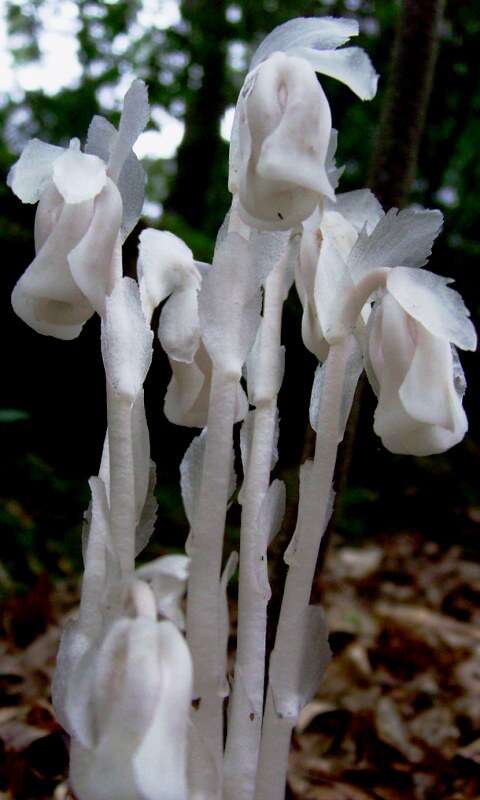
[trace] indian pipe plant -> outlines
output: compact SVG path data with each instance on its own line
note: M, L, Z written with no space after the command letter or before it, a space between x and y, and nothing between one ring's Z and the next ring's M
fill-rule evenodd
M456 349L474 350L477 337L462 299L448 280L424 269L443 219L437 210L384 210L369 189L337 192L342 170L334 163L337 136L320 76L327 75L342 82L362 101L374 98L378 77L365 51L345 45L359 30L355 20L324 17L291 19L268 35L254 55L238 99L230 147L229 184L233 202L217 237L212 265L197 261L188 246L170 232L146 229L139 236L137 281L122 275L122 245L137 223L143 204L145 176L132 148L148 119L147 87L137 79L126 94L118 131L104 117L94 116L83 148L75 138L66 149L31 139L9 174L8 185L24 203L38 203L35 224L35 258L15 286L11 301L18 316L40 334L73 340L93 313L101 317L101 348L106 378L107 432L98 476L90 478L91 499L82 540L85 568L79 614L64 628L52 691L56 714L71 738L70 780L78 800L279 800L284 797L290 737L300 711L317 690L330 656L323 610L309 602L319 546L333 508L332 480L336 457L360 374L364 369L378 400L373 428L388 451L419 456L443 452L463 439L468 423L461 403L466 384ZM311 394L310 419L316 434L315 456L301 466L298 520L285 556L288 568L277 632L266 681L266 630L269 589L267 547L280 528L285 508L285 485L270 476L276 462L279 427L277 400L284 373L285 350L281 343L282 307L293 282L303 307L302 342L319 360ZM173 370L163 408L172 424L199 428L180 465L182 498L190 526L185 556L166 556L135 570L135 559L151 537L155 520L155 466L151 461L142 387L152 359L152 314L162 304L157 335ZM240 549L221 568L226 514L235 489L233 426L241 421ZM238 642L233 679L226 676L229 623L226 585L239 566Z

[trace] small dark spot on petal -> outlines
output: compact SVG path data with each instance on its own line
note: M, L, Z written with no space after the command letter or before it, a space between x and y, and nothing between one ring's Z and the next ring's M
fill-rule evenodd
M284 219L283 215L279 212L277 212L278 217L282 220Z
M252 711L249 716L249 717L252 722L255 718L255 715Z

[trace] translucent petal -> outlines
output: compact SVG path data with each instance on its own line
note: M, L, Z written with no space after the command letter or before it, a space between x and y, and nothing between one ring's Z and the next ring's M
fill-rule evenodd
M349 47L340 50L322 51L303 48L297 48L292 51L292 55L305 58L313 67L315 71L336 79L348 86L361 100L370 100L375 96L377 89L378 77L368 56L361 48Z
M433 243L441 228L443 220L441 212L434 210L423 210L407 209L400 211L391 208L386 215L382 217L371 234L369 235L366 228L361 232L349 258L349 267L355 282L359 281L365 274L378 268L395 267L399 266L418 267L422 266L427 262Z
M138 287L135 281L129 278L122 278L117 283L111 294L106 300L106 313L102 323L102 353L107 379L114 391L133 403L141 390L151 362L153 335L146 321L141 305Z
M407 313L420 322L434 335L446 340L465 350L475 350L477 341L475 329L469 318L470 314L460 294L447 285L452 281L427 271L399 267L390 272L387 278L387 289Z
M359 235L366 225L366 233L370 235L379 221L385 215L382 207L373 193L368 189L362 189L344 193L336 194L336 200L335 211L346 219L355 229Z
M331 117L328 103L312 68L303 60L275 52L257 71L252 87L244 101L244 117L241 121L239 131L240 141L237 179L241 204L240 212L247 223L257 228L287 230L298 224L312 213L322 194L333 199L334 195L325 167L331 128ZM247 133L251 146L248 151L243 142Z
M137 577L151 585L156 602L158 614L170 620L182 630L185 626L185 621L182 606L182 602L186 589L189 572L190 559L183 555L170 555L161 557L149 562L135 571Z
M52 232L55 226L58 222L63 209L64 202L62 197L51 180L47 184L40 197L35 216L34 236L35 246L35 252L38 253Z
M80 324L66 324L66 312L70 313L72 307L54 300L39 299L31 295L20 280L14 288L11 298L12 308L19 318L39 334L50 336L67 341L75 339L80 334L85 320L94 313L93 309L89 306L85 308L84 318ZM74 315L76 319L78 309L74 309Z
M205 359L209 365L205 373L200 366L198 350L195 359L192 363L179 362L172 359L170 363L173 374L166 393L164 403L164 413L168 420L174 424L203 428L207 423L208 407L211 378L211 362L202 345Z
M165 662L163 668L163 695L156 703L154 719L133 759L133 767L136 785L142 798L146 800L185 800L188 794L186 780L187 735L192 691L192 676L193 672L190 652L184 639L172 623L166 621L157 624L157 657L160 663Z
M122 199L123 211L121 228L122 242L124 242L137 223L143 207L146 177L143 168L132 150L127 157L118 178L117 185ZM96 155L106 163L109 161L111 152L118 135L115 127L102 116L94 116L90 124L85 148L85 152Z
M417 342L419 326L412 321L392 295L386 294L382 300L381 331L381 350L374 351L375 371L379 384L379 402L375 412L374 429L385 447L394 453L422 456L443 452L459 442L467 431L467 420L454 385L453 362L446 355L447 342L441 342L445 349L439 363L429 365L428 372L434 383L430 384L420 373L427 368L424 359L431 350L430 346L418 354L414 364L417 347L426 345ZM430 418L447 422L448 427L423 421ZM448 361L452 370L450 378L445 374ZM401 398L402 386L408 374L408 380L403 389L404 403ZM372 331L378 334L379 327L378 323ZM410 414L407 408L414 414L418 414L419 418ZM424 336L433 338L427 331Z
M420 324L416 324L416 348L409 369L399 390L399 397L407 413L415 420L430 425L437 425L452 431L455 427L455 407L458 402L458 397L454 387L453 378L453 362L451 348L449 342L432 335Z
M198 348L201 334L198 310L198 292L196 286L191 286L184 289L175 291L168 299L161 311L158 334L162 347L170 358L187 363L191 363Z
M95 198L101 191L105 185L107 179L105 163L96 156L83 153L73 149L67 149L55 161L53 165L53 180L57 189L64 199L66 203L71 204L81 203L87 200Z
M85 154L95 155L108 164L112 147L117 135L117 130L108 120L101 116L95 115L92 119L88 129L87 138L85 146Z
M108 167L108 171L113 180L117 181L133 146L148 122L149 115L148 92L146 84L140 80L135 80L131 85L125 96L119 127L118 134L113 146Z
M52 177L54 162L65 152L64 148L51 145L36 139L32 139L27 144L18 160L11 169L7 178L7 184L18 197L25 203L36 203Z
M148 317L152 314L154 309L170 294L177 289L183 289L189 287L200 289L201 281L200 273L194 263L192 252L183 241L170 232L151 229L146 229L140 234L139 244L138 275L143 306Z
M39 333L67 340L75 338L80 333L82 325L93 314L93 309L72 278L67 259L69 253L76 245L88 228L92 213L92 202L88 202L75 206L63 205L55 225L31 264L19 280L12 294L12 304L16 314Z
M279 51L287 52L291 49L300 47L318 50L329 50L334 49L344 44L353 36L358 35L359 29L358 23L352 19L336 18L326 17L302 17L293 19L276 27L263 41L254 54L250 67L251 71L259 64L273 53Z
M136 155L132 152L126 159L117 183L120 194L122 198L123 212L121 229L122 239L123 243L136 225L141 215L145 196L146 174Z
M115 251L118 241L122 210L121 198L115 184L108 178L105 188L95 200L93 216L85 234L68 255L68 260L70 272L76 284L96 311L102 316L105 312L105 296L110 293L116 280L121 276L121 264L120 253Z

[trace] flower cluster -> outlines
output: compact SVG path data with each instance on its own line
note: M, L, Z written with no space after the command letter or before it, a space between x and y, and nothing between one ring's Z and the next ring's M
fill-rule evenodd
M146 86L136 80L127 93L118 131L103 117L93 117L84 150L75 138L66 149L31 140L11 171L7 182L23 202L38 203L35 224L35 258L13 289L12 304L19 317L37 332L67 340L75 338L95 311L101 316L101 348L106 378L107 428L99 475L89 480L92 498L84 530L84 576L79 614L66 626L59 651L52 696L58 719L71 736L71 783L79 800L279 800L283 797L290 736L302 707L314 693L330 656L324 614L309 599L319 545L333 507L332 483L337 444L341 440L359 377L364 369L378 400L373 428L389 451L420 456L443 452L462 440L468 428L462 404L465 382L457 351L476 348L476 334L463 301L447 279L424 270L443 220L438 210L383 210L370 190L337 193L341 172L334 160L337 138L330 107L318 75L334 77L365 101L375 96L378 75L362 49L342 46L359 32L355 21L325 17L292 20L274 30L256 50L237 102L230 149L229 184L233 202L217 237L212 265L196 261L190 248L172 233L145 228L140 235L137 280L122 276L122 244L139 220L146 177L131 148L149 119ZM281 526L285 508L285 485L270 476L278 456L279 420L277 402L285 367L285 348L281 345L282 308L293 282L303 309L301 331L304 344L318 359L309 412L317 437L315 457L301 467L298 524L284 557L289 567L264 704L268 584L267 548ZM143 386L152 358L152 317L160 305L158 338L173 370L163 407L170 422L204 430L191 441L180 467L182 496L190 528L185 555L166 556L135 570L135 559L148 543L156 521L155 466L151 461ZM227 681L228 612L227 587L239 561L235 551L221 567L226 514L237 487L232 429L241 421L240 444L243 478L237 497L242 508L237 651L234 680ZM224 731L224 702L232 687L227 727ZM181 601L188 590L186 615Z

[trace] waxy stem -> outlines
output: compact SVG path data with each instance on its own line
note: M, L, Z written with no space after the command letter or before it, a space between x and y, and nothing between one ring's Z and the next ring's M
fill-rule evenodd
M205 447L200 490L191 531L191 561L187 600L187 639L193 659L195 704L192 713L192 723L194 730L191 743L189 773L192 777L191 797L220 798L222 791L223 715L223 689L225 677L222 673L226 655L221 652L220 640L219 588L224 532L232 461L233 431L239 375L226 374L214 365L212 378Z
M331 346L325 365L325 381L320 407L314 460L299 515L301 523L296 532L296 548L287 576L274 649L271 656L270 673L275 667L275 660L280 652L288 654L288 665L282 664L282 671L298 675L302 648L288 648L288 639L291 634L292 625L302 618L302 614L308 606L319 548L324 531L329 506L338 442L339 418L346 365L353 338L349 336ZM298 718L281 716L275 708L275 700L270 681L268 692L262 734L255 800L284 800L285 785L291 734Z
M264 591L268 584L266 531L259 529L260 511L269 487L275 436L277 409L277 389L273 386L270 396L261 396L254 413L252 439L243 490L240 546L237 645L233 691L229 703L228 730L225 754L225 800L253 800L263 714L267 609L268 597ZM258 369L262 370L264 360L272 355L278 360L280 356L281 324L283 304L285 295L284 258L266 279L261 343L258 355ZM269 364L268 368L272 374L280 373L280 365ZM263 574L263 579L260 583L259 576Z
M129 399L117 393L107 384L107 412L110 482L109 497L111 532L119 563L122 577L127 577L133 574L135 561L135 536L136 522L134 465L132 443L132 405Z

